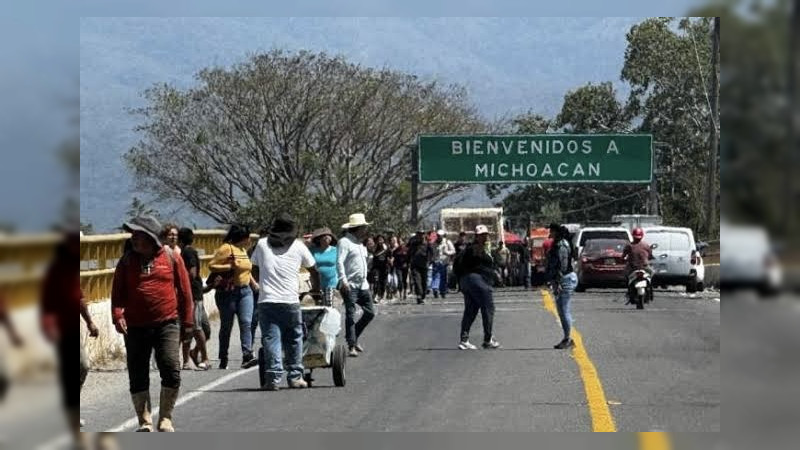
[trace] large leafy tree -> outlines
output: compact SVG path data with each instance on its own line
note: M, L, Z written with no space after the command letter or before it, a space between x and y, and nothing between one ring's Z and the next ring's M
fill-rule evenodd
M197 74L197 86L188 90L160 84L146 91L147 106L134 111L141 119L141 141L125 155L141 190L187 204L221 223L240 221L263 226L278 210L293 213L304 228L342 223L349 212L363 211L380 226L397 227L407 221L410 196L411 144L420 132L481 132L485 128L461 87L420 80L416 76L386 69L380 70L355 65L341 58L307 52L291 53L275 51L254 56L231 68L208 68ZM465 187L458 185L420 185L420 201L429 206Z
M640 122L637 130L652 133L656 142L657 179L662 212L668 222L683 224L704 232L706 236L718 233L718 229L706 230L703 224L706 212L704 201L706 188L710 141L712 126L709 96L711 89L711 18L688 19L652 18L633 26L627 35L628 44L621 76L631 87L628 109ZM716 193L719 189L716 176L712 188Z
M797 100L787 99L790 62L796 64L800 59L800 45L794 48L795 55L790 54L790 33L795 36L800 30L795 26L790 29L789 15L793 4L798 8L798 1L780 0L761 2L742 0L725 0L716 2L692 12L697 15L720 17L724 44L721 48L721 121L725 130L721 134L720 181L724 194L722 201L723 212L732 219L763 224L777 233L790 232L788 239L798 234L790 225L800 223L796 159L797 145L790 142L789 128L792 111L796 114L800 104ZM791 211L793 205L794 217L787 217L787 212ZM800 72L795 71L795 81ZM790 187L794 182L794 194ZM795 130L800 130L796 121Z
M640 185L622 186L603 184L561 184L557 185L540 183L515 187L502 201L507 215L521 217L530 215L531 219L542 223L557 219L567 221L607 220L615 213L644 212L645 189ZM626 132L630 126L630 113L618 99L617 93L610 82L596 84L588 84L568 92L565 96L561 111L553 121L533 113L524 114L513 121L517 133L534 134L552 131L573 133L610 132ZM487 188L490 195L503 195L497 187Z

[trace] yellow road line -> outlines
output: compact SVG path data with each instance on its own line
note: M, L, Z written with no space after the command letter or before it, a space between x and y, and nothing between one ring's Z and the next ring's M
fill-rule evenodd
M669 434L665 432L642 432L638 433L639 439L639 450L671 450L672 446L669 438Z
M601 383L596 369L589 357L583 344L582 335L573 327L571 336L576 344L572 351L572 355L578 366L585 390L592 422L592 431L597 432L617 432L616 427ZM549 311L558 319L558 315L555 303L550 292L546 290L541 290L545 309ZM646 450L656 450L660 447L650 448Z

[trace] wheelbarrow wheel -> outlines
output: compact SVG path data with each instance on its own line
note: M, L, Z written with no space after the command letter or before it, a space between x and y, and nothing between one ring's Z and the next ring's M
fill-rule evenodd
M340 387L345 386L346 380L346 372L345 368L347 359L347 350L346 346L340 344L335 347L332 356L332 365L333 379L335 386Z
M259 383L260 381L259 387L263 387L266 383L266 376L264 368L265 364L265 352L263 347L258 350L258 363Z

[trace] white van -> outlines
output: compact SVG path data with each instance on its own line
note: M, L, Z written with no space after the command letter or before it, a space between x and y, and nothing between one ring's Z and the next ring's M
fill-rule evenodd
M697 247L692 230L688 228L670 227L658 226L660 227L644 227L644 241L648 244L657 246L653 251L654 260L650 262L653 270L653 285L664 287L670 285L680 285L686 287L687 292L692 293L704 290L704 276L705 272L702 257Z

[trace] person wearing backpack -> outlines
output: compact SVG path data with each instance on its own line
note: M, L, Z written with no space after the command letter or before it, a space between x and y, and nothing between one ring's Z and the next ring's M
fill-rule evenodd
M424 230L419 230L409 243L410 262L412 283L417 297L417 304L424 304L425 299L427 292L428 267L433 258L433 249L426 238Z
M123 229L131 234L131 251L123 255L115 268L111 296L112 321L118 333L123 334L126 348L129 380L129 389L139 425L138 431L153 431L150 401L150 358L154 351L161 378L158 431L174 432L172 413L178 397L181 380L180 346L183 339L192 335L194 327L192 290L190 280L182 258L163 246L159 236L162 229L161 224L152 216L138 216L124 224Z
M578 283L577 276L573 270L572 257L572 249L569 239L569 230L563 225L552 224L550 228L554 243L550 253L550 267L552 272L551 288L556 301L556 305L563 332L563 339L553 347L557 349L571 349L576 345L571 337L572 319L570 308L571 297Z
M448 291L448 270L451 260L456 253L453 243L447 238L445 230L441 229L437 231L437 238L435 250L435 258L433 265L432 290L435 298L441 297L444 300Z

